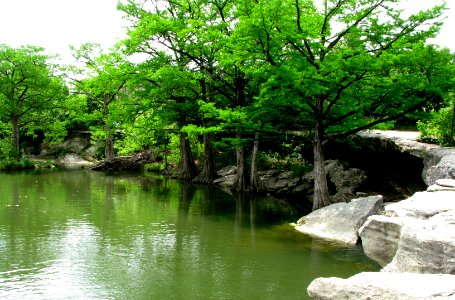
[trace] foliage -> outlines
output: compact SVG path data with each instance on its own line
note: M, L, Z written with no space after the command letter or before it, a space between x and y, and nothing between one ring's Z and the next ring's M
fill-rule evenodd
M179 134L175 133L169 135L169 142L167 150L168 152L168 163L175 166L179 164L180 160L180 156L179 149L180 145ZM196 135L190 135L188 138L190 143L193 155L195 160L202 160L204 157L204 152L203 145Z
M302 151L301 146L294 147L290 144L283 144L283 149L279 152L267 151L261 152L259 162L261 165L261 169L270 170L268 169L278 170L279 172L288 171L292 171L296 177L302 176L306 173L312 170L313 166L306 161L302 155Z
M58 66L51 64L52 56L46 55L43 48L30 46L23 46L16 49L5 45L0 45L0 122L11 123L12 133L12 143L19 152L20 142L20 134L34 135L38 131L42 131L51 140L63 134L61 128L61 117L65 112L68 90L63 80Z
M31 161L29 159L25 159L18 161L18 160L14 158L15 159L0 160L0 170L5 171L15 171L20 170L33 169L35 168L35 164Z
M146 172L160 172L164 170L165 168L164 164L163 163L156 162L154 163L145 164L144 166L144 169L142 169Z
M86 107L81 107L83 112L79 118L91 123L90 129L93 133L94 143L101 143L102 140L105 145L105 158L111 158L114 154L114 140L116 132L121 129L123 117L123 106L117 102L124 101L128 96L127 86L132 74L134 73L132 64L127 61L126 58L118 48L113 48L110 52L104 53L100 45L88 43L83 45L78 49L72 48L74 55L83 66L82 68L72 68L75 77L82 77L73 81L75 94L84 97Z
M420 139L427 141L431 141L435 139L438 143L444 146L455 146L455 101L452 100L449 106L443 108L437 112L434 112L431 119L425 122L418 122L418 128L421 133Z
M11 141L12 140L4 139L0 139L0 161L8 161L17 157L18 157L19 154L13 145Z

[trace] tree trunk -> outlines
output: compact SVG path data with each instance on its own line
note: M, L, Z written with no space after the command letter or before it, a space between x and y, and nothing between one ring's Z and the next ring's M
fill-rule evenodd
M235 185L235 190L240 191L248 191L249 186L248 181L248 174L246 161L245 150L243 146L241 146L236 149L237 165L237 181ZM238 134L237 133L237 138L240 139L242 135Z
M327 178L325 168L325 162L323 148L323 134L322 125L318 123L316 126L316 130L313 149L314 153L314 188L313 211L326 206L330 205L330 194L328 189Z
M111 129L109 125L109 105L110 101L109 100L110 98L108 94L104 94L103 111L103 115L105 126L105 132L106 136L105 145L105 158L108 160L114 158L114 145L113 138L111 133Z
M206 134L203 136L204 142L204 151L205 157L204 166L202 171L192 182L199 183L208 184L212 183L217 176L215 168L214 151L212 143L212 134Z
M259 189L259 181L257 163L257 155L259 147L259 134L257 131L255 134L251 162L251 170L250 183L250 187L252 191L258 191Z
M112 136L108 125L106 125L106 133L107 135L105 143L105 158L108 160L110 160L114 158L114 144Z
M191 151L190 144L186 133L180 131L180 153L181 169L178 178L185 180L191 180L196 176L197 172L197 168L194 161Z
M11 136L12 140L12 144L15 150L16 150L16 154L15 155L17 159L19 159L20 151L20 143L19 124L19 117L15 116L11 119L12 130L12 134Z

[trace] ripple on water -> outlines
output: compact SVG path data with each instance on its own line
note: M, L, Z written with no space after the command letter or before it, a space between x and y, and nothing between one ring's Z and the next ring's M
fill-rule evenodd
M0 298L3 299L103 299L114 299L109 294L105 287L92 284L88 278L86 273L87 265L81 260L58 259L38 263L35 267L24 269L15 269L0 273Z

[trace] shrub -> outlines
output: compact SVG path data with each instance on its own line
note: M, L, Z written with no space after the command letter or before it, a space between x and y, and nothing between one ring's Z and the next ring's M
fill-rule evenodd
M1 139L0 142L0 160L9 160L13 159L17 157L17 151L12 144L10 140L6 139Z
M144 165L144 171L147 172L160 172L164 170L164 165L165 164L156 162L157 163L149 163Z
M264 170L267 169L274 169L280 172L291 170L295 176L302 176L308 172L312 170L312 165L307 163L300 154L295 152L288 155L283 156L278 153L274 152L260 152L259 162L260 164L260 168Z
M418 121L418 128L421 134L421 140L426 141L430 141L436 140L440 145L445 146L455 146L455 101L451 101L450 106L443 108L439 111L432 114L432 118L426 122Z
M10 159L6 160L1 160L0 163L0 170L7 171L13 171L20 170L33 169L35 168L34 163L27 159L26 159L19 161L13 159Z

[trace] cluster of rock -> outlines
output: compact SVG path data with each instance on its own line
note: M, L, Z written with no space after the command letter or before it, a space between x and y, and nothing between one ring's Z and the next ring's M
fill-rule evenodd
M369 216L376 214L383 206L383 197L379 195L375 196L371 196L354 199L348 203L337 203L315 211L310 214L299 219L295 228L301 232L315 237L324 239L328 241L345 245L353 245L357 244L359 237L358 230L367 220Z
M261 191L272 194L301 195L310 199L314 192L314 175L313 171L307 173L302 176L296 176L292 171L280 172L273 170L259 172L259 185ZM326 168L327 178L330 184L334 188L332 192L332 200L334 203L341 202L346 202L354 198L358 189L364 183L367 178L365 172L357 168L347 168L338 161L332 160L326 161ZM237 178L237 168L234 166L228 166L218 171L220 178L216 179L213 183L223 188L229 189L233 188Z
M41 144L40 154L34 158L37 159L51 159L56 160L61 163L67 166L83 166L83 167L92 165L96 161L95 156L97 148L90 143L90 136L87 134L80 133L82 134L76 134L72 136L60 144L54 145Z
M405 200L396 203L386 204L382 210L376 208L381 201L379 196L374 206L371 197L357 200L347 204L343 210L348 212L352 209L359 209L359 202L371 206L363 214L357 213L359 222L351 220L353 213L348 213L344 216L338 216L338 222L325 226L324 231L333 231L329 239L344 242L344 237L335 238L338 224L349 221L353 231L357 229L357 237L360 237L366 255L379 263L384 268L379 272L373 272L361 273L347 279L333 278L319 278L313 281L308 288L308 293L312 299L455 299L455 180L449 179L439 179L424 192L420 192ZM307 225L310 217L306 216L297 227L301 231L308 232ZM376 212L369 216L364 224L357 228L367 211ZM320 238L327 238L328 234L324 233ZM339 218L346 220L340 223ZM349 241L352 245L355 238ZM334 209L329 206L327 210ZM316 235L314 231L309 234Z

